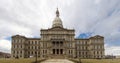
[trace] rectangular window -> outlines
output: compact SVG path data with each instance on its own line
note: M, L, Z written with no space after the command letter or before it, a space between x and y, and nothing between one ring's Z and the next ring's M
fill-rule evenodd
M22 54L22 50L20 53Z
M22 49L22 44L21 47Z
M13 54L15 54L15 51L13 51Z
M69 53L70 55L70 51L69 49Z

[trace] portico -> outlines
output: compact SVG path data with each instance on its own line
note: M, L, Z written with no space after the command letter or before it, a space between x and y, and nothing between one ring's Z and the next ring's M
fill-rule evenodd
M53 41L52 44L52 51L53 53L51 54L58 55L63 54L63 41Z

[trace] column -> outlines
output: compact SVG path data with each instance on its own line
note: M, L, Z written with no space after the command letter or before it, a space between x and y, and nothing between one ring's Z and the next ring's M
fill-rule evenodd
M59 56L61 53L60 52L60 48L59 51Z
M60 40L59 42L59 48L60 46Z

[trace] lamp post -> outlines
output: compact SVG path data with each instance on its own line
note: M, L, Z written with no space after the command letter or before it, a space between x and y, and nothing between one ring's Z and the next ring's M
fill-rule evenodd
M114 57L112 53L112 61Z

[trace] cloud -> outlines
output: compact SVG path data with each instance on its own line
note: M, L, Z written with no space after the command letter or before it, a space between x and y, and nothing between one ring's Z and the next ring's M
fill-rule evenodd
M60 18L62 19L64 27L67 28L73 28L75 29L76 37L80 36L80 34L86 33L84 34L92 33L91 36L96 35L101 35L105 37L105 44L108 44L109 47L117 46L120 46L120 25L119 26L120 20L120 0L81 0L50 0L52 1L46 0L7 0L0 0L0 39L8 41L9 40L6 40L7 37L11 37L13 35L19 34L28 37L40 37L40 29L43 28L51 28L52 24L53 19L54 21L55 15L56 7L58 7L60 12ZM109 49L108 47L105 49ZM109 6L108 4L109 2ZM114 47L116 48L118 47Z
M114 56L120 55L120 46L106 46L105 49L105 55L116 55Z
M0 40L0 51L10 53L11 49L11 42L7 40Z

